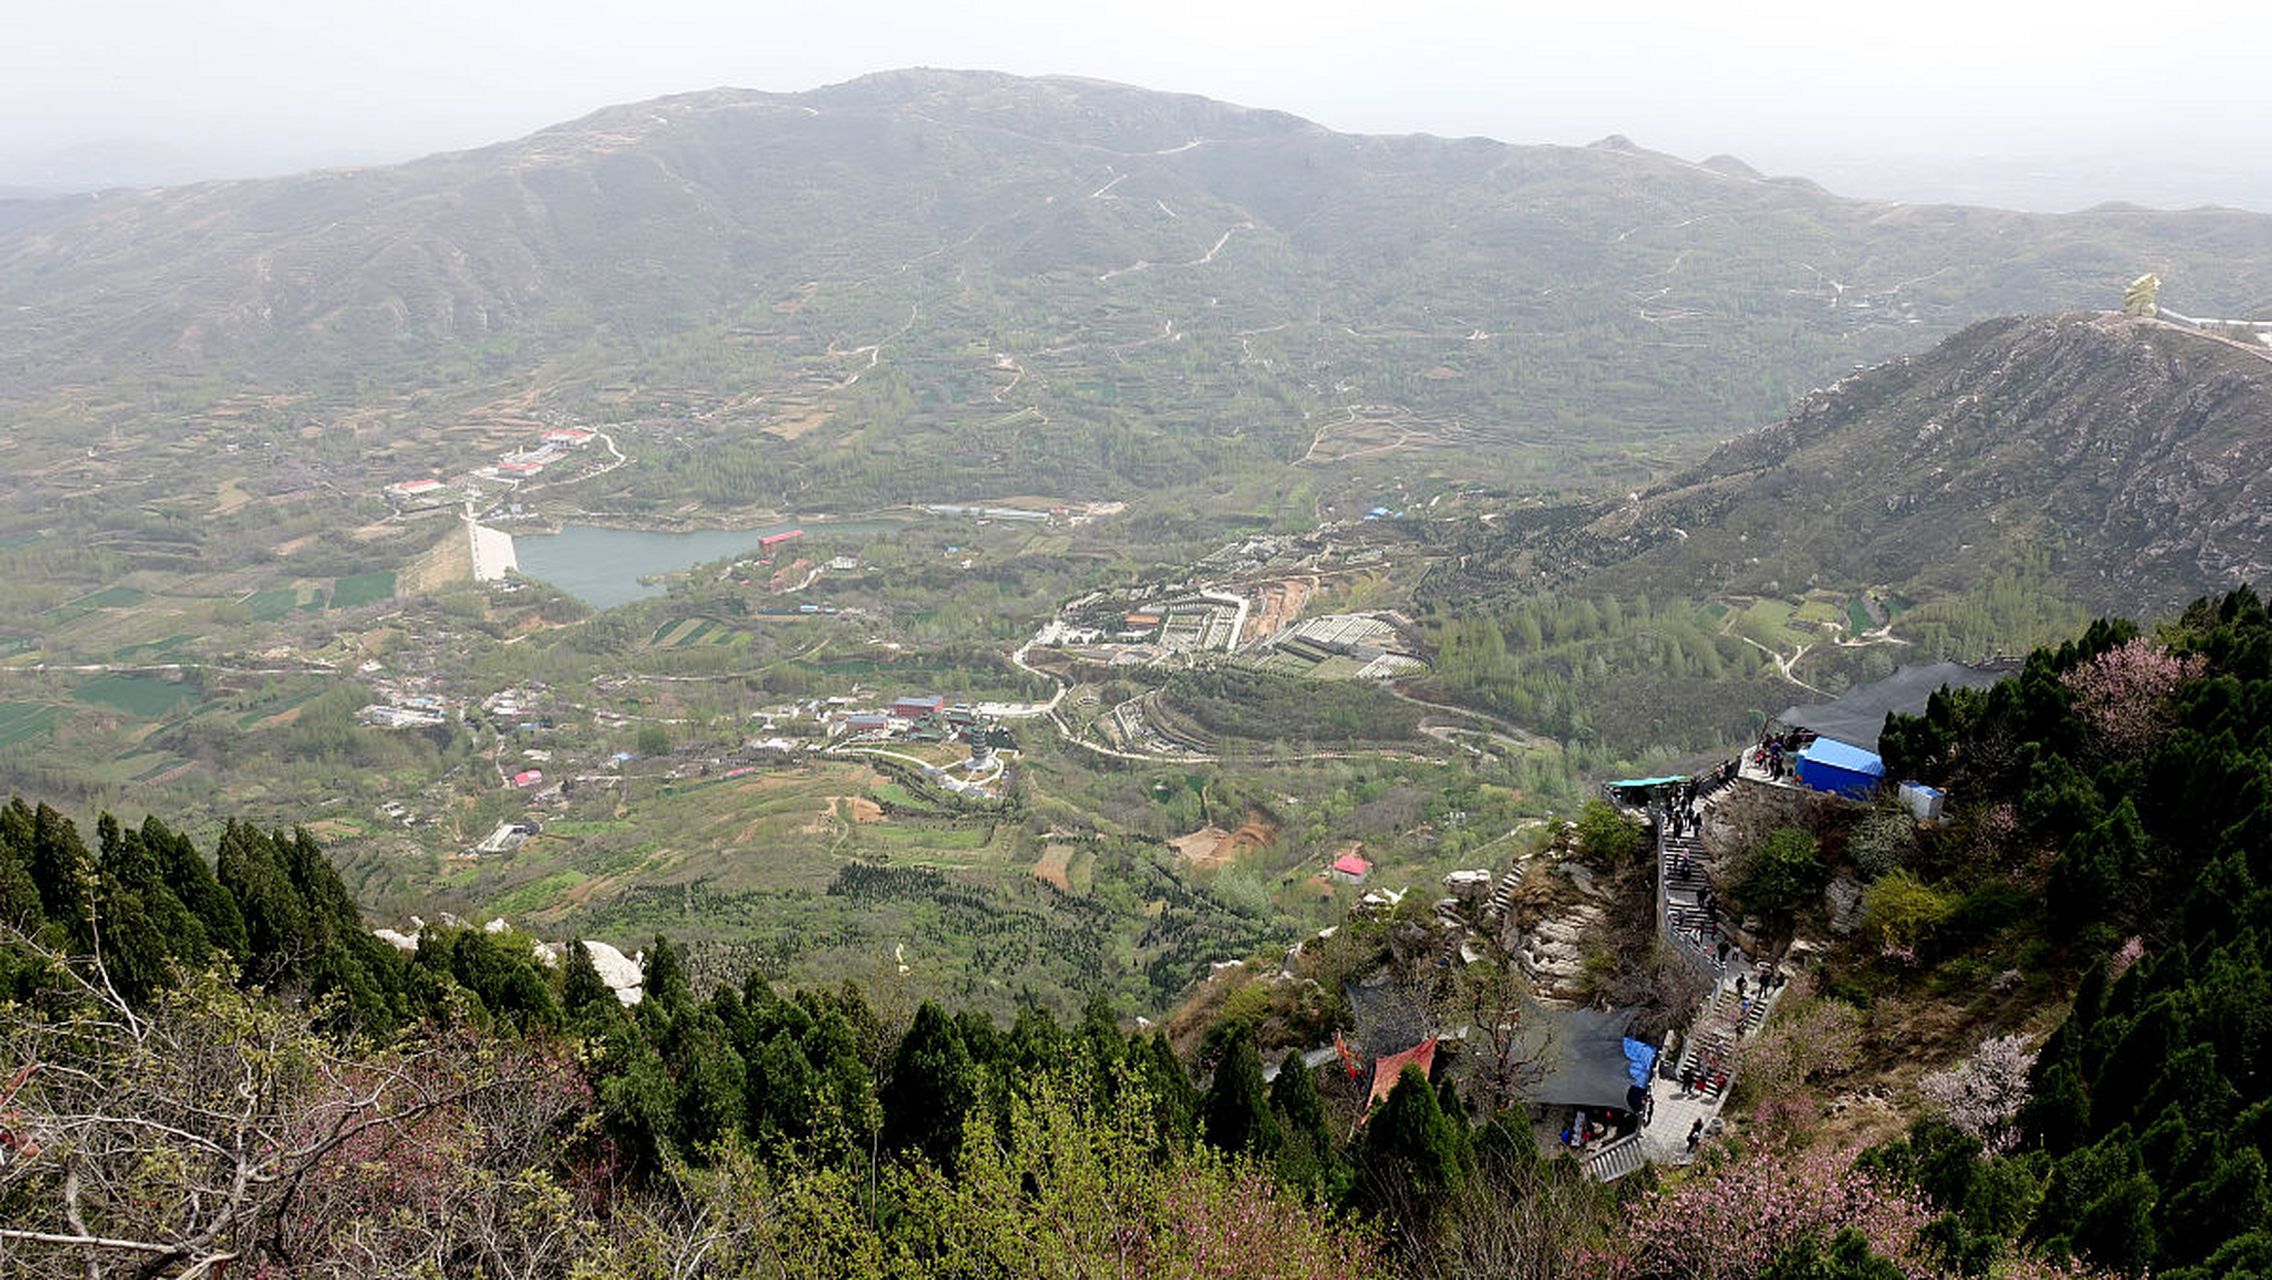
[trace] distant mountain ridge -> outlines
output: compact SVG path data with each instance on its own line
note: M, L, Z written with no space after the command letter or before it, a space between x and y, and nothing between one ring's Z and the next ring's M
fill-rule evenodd
M1116 493L1269 463L1321 466L1419 451L1480 460L1654 457L1773 418L1800 392L1854 366L1913 352L1985 314L2092 306L2150 268L2203 311L2238 315L2272 297L2272 218L2226 211L2041 215L1844 200L1719 158L1701 165L1632 148L1512 146L1484 139L1346 136L1282 113L1091 81L911 69L795 95L721 89L608 108L508 143L396 165L11 206L0 214L0 395L32 460L68 464L87 433L196 446L217 413L390 418L459 414L498 401L615 421L662 413L687 451L743 450L706 475L656 457L618 478L648 497L814 509L967 494L1036 478L1063 492ZM909 482L874 461L879 439L926 454L937 468Z

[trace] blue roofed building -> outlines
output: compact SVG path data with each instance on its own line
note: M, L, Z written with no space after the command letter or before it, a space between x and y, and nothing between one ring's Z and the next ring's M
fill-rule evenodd
M1839 794L1854 798L1865 798L1877 788L1886 773L1884 763L1876 753L1838 739L1819 737L1796 753L1796 771L1798 778L1815 790Z

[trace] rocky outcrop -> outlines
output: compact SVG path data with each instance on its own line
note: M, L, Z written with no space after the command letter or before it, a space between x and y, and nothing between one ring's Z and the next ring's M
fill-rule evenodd
M1521 931L1511 953L1543 999L1574 1001L1584 998L1583 976L1586 939L1598 931L1605 916L1604 909L1589 902L1572 904Z
M643 954L627 957L618 949L604 942L586 940L583 944L600 978L614 993L619 1002L626 1006L638 1004L643 998ZM372 930L375 937L402 952L415 954L426 923L420 917L410 916L407 931L384 927ZM561 948L540 940L530 939L530 950L544 965L556 967L561 961ZM503 917L494 917L482 926L484 933L503 936L513 928ZM461 922L454 916L444 913L441 920L446 927L457 927Z

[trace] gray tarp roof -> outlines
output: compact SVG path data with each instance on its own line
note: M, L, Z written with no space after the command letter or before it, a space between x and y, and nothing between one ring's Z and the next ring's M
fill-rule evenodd
M1922 714L1931 695L1944 686L1975 688L1988 687L2018 670L2017 664L1970 666L1954 662L1942 662L1929 665L1902 667L1883 680L1861 686L1828 703L1790 706L1774 718L1781 723L1875 750L1888 712L1910 715Z
M1539 1052L1546 1075L1522 1091L1525 1100L1534 1104L1624 1109L1629 1107L1627 1089L1632 1085L1622 1044L1634 1018L1634 1010L1559 1009L1524 1001L1524 1028L1515 1052L1524 1056ZM1470 1049L1483 1042L1471 1036Z

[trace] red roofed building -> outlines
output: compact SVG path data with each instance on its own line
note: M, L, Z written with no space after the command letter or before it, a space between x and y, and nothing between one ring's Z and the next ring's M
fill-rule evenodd
M1333 878L1343 883L1354 884L1359 883L1365 879L1373 868L1372 864L1353 851L1342 856L1331 864L1330 873Z
M547 442L577 446L582 446L594 437L593 431L575 428L554 428L544 432L542 438Z
M1374 1076L1367 1104L1368 1109L1384 1100L1393 1089L1406 1065L1417 1066L1424 1076L1431 1074L1438 1038L1432 1037L1405 1051L1376 1059Z
M543 781L542 771L533 769L514 774L511 781L514 786L523 788L539 784Z
M891 715L904 719L915 720L940 712L945 705L943 696L937 695L908 696L897 698L891 708Z

